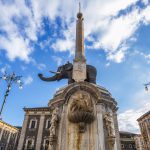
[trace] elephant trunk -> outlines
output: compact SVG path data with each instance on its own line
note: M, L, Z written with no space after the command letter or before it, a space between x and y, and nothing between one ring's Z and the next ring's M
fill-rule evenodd
M38 74L39 78L44 81L50 81L48 82L53 81L59 80L58 79L58 74L53 75L55 76L49 77L47 78L42 75L44 74Z

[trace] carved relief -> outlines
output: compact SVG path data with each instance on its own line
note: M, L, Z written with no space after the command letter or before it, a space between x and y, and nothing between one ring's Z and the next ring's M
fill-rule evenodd
M55 108L52 114L51 122L50 133L51 134L54 136L56 135L56 128L58 120L58 108Z
M87 94L83 93L79 93L79 94L74 96L73 98L72 96L73 101L70 106L70 112L73 112L71 113L78 111L92 112L93 110L90 98L91 97Z
M111 114L109 113L111 112L109 112L105 114L104 117L105 122L108 133L109 138L110 137L115 136L114 132L113 123L113 119Z
M113 149L115 142L115 133L113 125L113 118L110 112L107 112L104 116L105 123L107 130L108 136L108 140L107 138L108 142L109 150L113 150Z
M74 95L71 96L70 101L68 113L68 117L69 121L73 122L74 123L79 123L79 128L81 132L84 132L84 124L87 123L91 123L94 119L94 109L93 104L91 98L91 97L87 92L81 91L76 92Z
M52 148L54 144L54 143L56 140L56 131L58 123L59 118L58 117L59 109L57 106L53 111L51 120L50 133L50 144L49 148L50 150L54 148Z

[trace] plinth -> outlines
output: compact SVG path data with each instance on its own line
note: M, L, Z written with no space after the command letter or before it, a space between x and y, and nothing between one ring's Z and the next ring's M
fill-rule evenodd
M85 82L75 82L57 91L53 99L49 103L49 107L55 108L59 109L58 117L59 121L56 126L57 132L56 138L54 144L55 150L120 150L119 136L118 123L116 115L117 105L116 101L112 98L110 93L104 88L91 83Z

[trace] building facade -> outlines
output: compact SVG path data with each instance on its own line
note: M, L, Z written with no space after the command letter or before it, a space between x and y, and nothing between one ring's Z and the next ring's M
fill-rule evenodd
M137 120L139 124L141 132L142 137L144 142L144 146L145 150L150 150L150 111L149 111L143 115L139 118Z
M120 136L121 150L136 150L135 139L133 138L137 135L133 133L120 131Z
M48 149L49 141L49 129L51 124L50 123L52 111L50 107L43 107L39 108L24 108L25 114L24 122L22 128L21 134L19 142L18 149L23 150L35 150L39 149L42 150L46 150Z
M139 134L134 137L135 142L136 150L145 150L144 146L145 147L144 145L144 141L143 137Z
M18 128L6 123L7 122L5 122L1 120L0 121L0 150L16 150L17 148L19 138L20 134L20 130L22 130Z

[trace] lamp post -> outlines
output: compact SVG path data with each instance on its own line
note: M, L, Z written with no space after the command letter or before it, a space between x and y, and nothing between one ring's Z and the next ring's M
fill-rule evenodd
M7 88L5 93L4 98L0 111L0 119L3 119L1 117L4 106L6 102L6 100L8 96L12 86L14 83L18 84L20 89L24 88L22 87L23 83L22 84L21 77L23 76L16 76L15 73L10 74L12 75L7 75L6 71L5 74L1 77L0 78L0 79L5 80L7 84Z
M145 89L147 92L148 90L148 86L150 86L150 82L145 84L144 83Z

